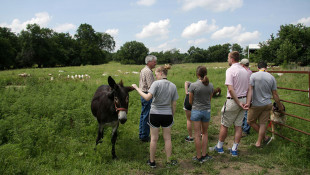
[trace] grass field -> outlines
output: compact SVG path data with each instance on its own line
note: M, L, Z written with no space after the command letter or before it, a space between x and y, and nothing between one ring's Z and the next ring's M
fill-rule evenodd
M227 152L222 155L211 153L214 159L201 165L195 163L191 160L195 153L194 143L188 143L183 140L187 134L185 114L183 110L184 92L184 81L196 81L195 70L198 65L205 65L208 69L208 76L213 85L222 89L222 96L212 99L212 116L209 131L209 146L213 146L217 142L220 122L219 112L226 99L225 72L228 67L227 63L184 64L174 65L168 74L168 79L176 84L179 96L175 118L175 123L172 129L173 156L179 161L179 165L171 168L165 167L165 156L163 138L159 139L156 156L157 169L150 169L146 162L149 156L149 144L140 142L138 138L139 119L141 107L140 98L137 92L131 92L127 122L119 127L119 133L116 145L116 153L119 160L112 160L111 151L111 128L106 129L103 141L94 152L95 141L97 134L97 122L91 114L90 105L93 94L100 85L107 84L108 75L113 77L117 83L122 79L126 87L139 81L139 72L143 65L122 65L118 63L110 63L105 65L91 66L12 70L0 72L0 174L310 174L310 137L285 128L277 130L282 134L304 145L304 148L278 137L271 144L261 149L255 149L249 145L256 142L257 135L254 131L247 137L242 139L239 147L240 157L232 158ZM308 75L285 74L281 76L274 74L279 86L300 89L308 89ZM310 103L306 92L279 90L280 98L306 104ZM285 103L287 113L310 119L310 108ZM287 124L310 133L309 123L288 116ZM233 131L231 128L224 147L226 149L232 145ZM71 79L76 75L84 75L83 79ZM31 74L26 77L19 77L21 73ZM89 77L85 78L86 73Z

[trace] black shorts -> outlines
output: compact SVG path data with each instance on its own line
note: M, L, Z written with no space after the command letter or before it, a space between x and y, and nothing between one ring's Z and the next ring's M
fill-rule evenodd
M192 110L192 106L189 102L189 94L186 94L186 96L184 102L184 108L182 109L187 110L191 111Z
M152 114L149 115L149 120L148 122L149 126L155 128L159 128L160 126L164 128L167 128L172 126L174 122L173 120L173 116L171 115Z

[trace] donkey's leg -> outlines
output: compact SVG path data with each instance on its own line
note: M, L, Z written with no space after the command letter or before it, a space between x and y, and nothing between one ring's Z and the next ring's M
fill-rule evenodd
M112 141L112 158L114 159L118 158L117 157L115 153L115 145L117 138L117 131L119 124L118 120L117 123L113 128L112 133L111 143Z
M98 124L98 135L96 141L96 145L94 149L95 150L96 150L96 146L100 143L102 143L102 140L101 140L103 137L104 132L104 128L102 124Z

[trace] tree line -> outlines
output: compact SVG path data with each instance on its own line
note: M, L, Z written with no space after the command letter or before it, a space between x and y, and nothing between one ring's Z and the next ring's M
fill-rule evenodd
M113 53L115 46L115 42L113 37L106 33L97 32L88 24L81 24L78 28L75 35L71 37L69 33L59 33L47 28L42 28L36 24L28 24L25 30L23 30L18 34L13 33L9 28L4 27L0 27L0 69L24 68L36 66L40 68L43 67L69 66L92 65L103 64L113 60L125 64L145 64L144 59L146 55L151 54L157 56L159 64L168 63L176 64L181 63L218 62L223 62L227 61L227 56L229 52L233 50L241 53L241 58L248 57L247 52L248 48L243 49L240 45L236 43L232 44L228 43L221 45L210 46L207 49L191 46L186 53L182 53L177 49L172 49L168 51L154 52L149 53L149 50L143 43L135 41L130 41L123 44L117 52ZM292 24L288 25L282 25L276 36L272 34L270 39L264 42L259 43L261 48L253 54L250 54L250 62L256 62L262 60L279 65L280 64L287 64L293 62L303 66L310 65L310 28L299 24L295 25Z

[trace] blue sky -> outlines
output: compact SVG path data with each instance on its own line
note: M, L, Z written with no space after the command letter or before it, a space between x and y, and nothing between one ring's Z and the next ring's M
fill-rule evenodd
M142 42L151 51L165 51L173 49L178 49L182 52L186 52L192 46L200 47L205 49L216 44L237 43L244 47L250 44L256 44L269 39L272 33L276 34L280 28L280 25L302 23L309 27L310 25L310 0L108 0L21 0L0 0L0 27L10 27L14 33L18 33L30 23L36 23L43 27L47 27L58 32L68 32L73 36L80 24L86 23L91 25L96 32L106 32L113 36L116 42L116 50L120 48L125 42L132 41Z

